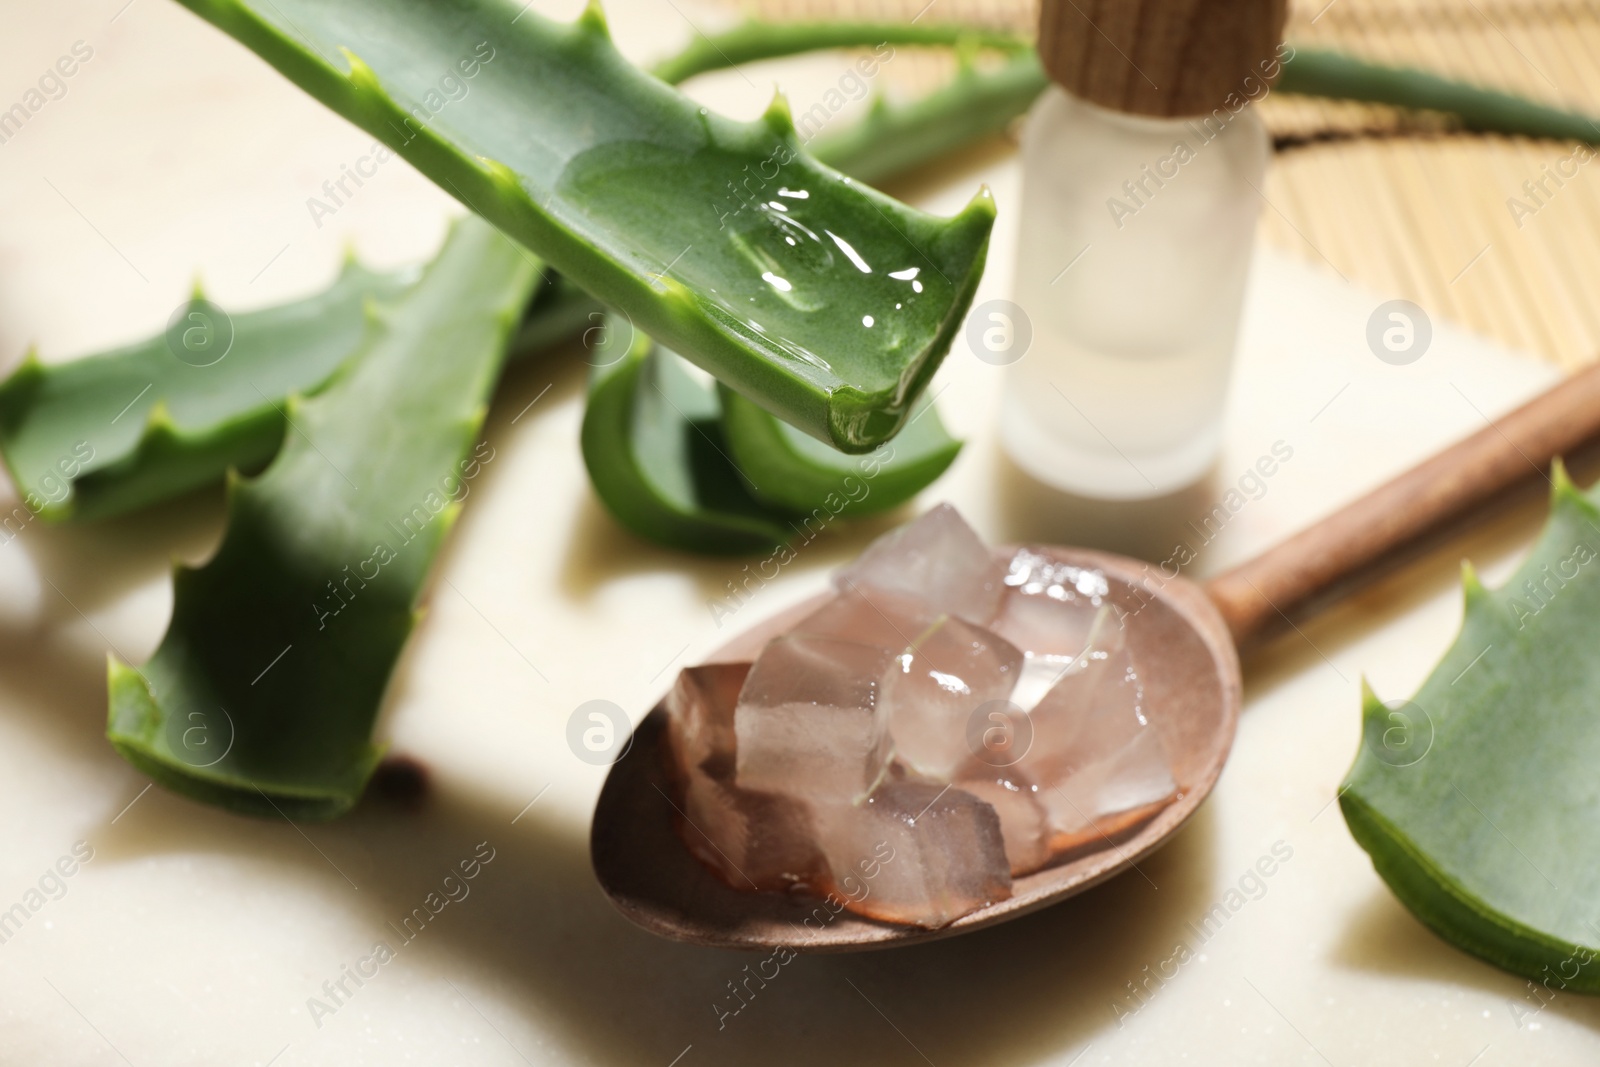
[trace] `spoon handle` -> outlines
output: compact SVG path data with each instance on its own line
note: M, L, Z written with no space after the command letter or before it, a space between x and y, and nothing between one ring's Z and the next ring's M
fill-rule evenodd
M1241 649L1336 600L1404 550L1418 548L1493 497L1536 474L1547 479L1551 461L1600 433L1600 367L1600 363L1567 377L1546 392L1252 560L1214 578L1205 587Z

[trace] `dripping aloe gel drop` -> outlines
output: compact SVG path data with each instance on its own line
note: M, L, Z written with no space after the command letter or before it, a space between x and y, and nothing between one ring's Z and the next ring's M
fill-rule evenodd
M1201 479L1215 460L1270 142L1250 103L1266 94L1288 50L1280 44L1285 15L1284 0L1042 0L1039 45L1041 59L1054 82L1031 112L1022 137L1024 189L1013 298L1032 323L1032 345L1008 370L1001 431L1007 452L1027 473L1051 486L1090 498L1155 498Z

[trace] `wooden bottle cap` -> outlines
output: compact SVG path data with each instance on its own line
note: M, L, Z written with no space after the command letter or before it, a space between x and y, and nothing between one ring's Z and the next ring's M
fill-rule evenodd
M1152 116L1177 117L1207 114L1219 108L1233 111L1264 94L1281 70L1279 51L1286 18L1286 0L1042 0L1038 49L1043 65L1053 80L1078 97L1111 109Z

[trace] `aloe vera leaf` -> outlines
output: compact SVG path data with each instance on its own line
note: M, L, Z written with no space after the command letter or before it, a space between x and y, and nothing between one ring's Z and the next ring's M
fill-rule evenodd
M581 432L582 454L597 496L620 524L642 537L667 546L705 553L738 554L771 549L787 541L792 532L783 517L755 500L730 457L721 422L716 388L695 378L678 356L662 348L619 316L609 317L593 349L587 406Z
M164 334L109 352L47 367L31 355L0 387L0 453L27 505L45 520L92 519L122 512L217 480L228 467L257 468L276 451L284 433L280 407L287 394L314 392L357 347L364 328L363 306L368 300L393 298L415 281L416 272L376 273L351 260L328 290L281 306L232 316L233 344L220 361L201 367L179 360Z
M230 316L233 342L223 358L207 366L192 365L177 358L164 333L118 349L48 366L31 357L0 385L0 452L27 506L46 521L88 521L113 517L222 480L230 468L251 471L265 465L278 450L284 435L284 405L289 395L309 396L317 392L361 345L366 301L392 299L416 281L418 269L381 273L372 271L351 260L328 290L279 306ZM552 277L534 300L510 349L513 358L542 351L576 334L598 316L599 305L571 284ZM209 315L203 304L189 307Z
M807 145L820 158L863 181L876 182L907 172L929 161L951 153L976 140L1004 131L1027 110L1049 82L1034 53L1030 51L1014 55L992 70L963 62L953 79L922 96L904 103L892 104L879 94L863 118L836 131L824 130Z
M876 182L936 159L984 136L1000 132L1027 109L1049 82L1027 39L1018 35L958 24L917 25L905 22L747 22L735 29L714 35L698 35L686 49L655 66L655 75L674 85L695 75L751 61L779 58L821 49L899 45L950 46L960 49L964 58L953 80L908 103L891 103L882 93L876 95L865 117L829 132L821 128L830 114L813 123L820 131L804 145L816 159L861 181ZM997 68L981 68L970 61L969 50L979 47L1019 53ZM809 111L798 119L804 125Z
M878 45L983 47L1011 51L1031 48L1029 40L1017 34L974 25L888 21L771 22L750 19L735 28L710 35L697 33L690 45L652 68L657 77L674 85L696 75L741 64L830 48L874 47Z
M712 35L699 35L685 50L656 65L655 74L670 82L746 62L780 58L827 48L874 48L881 45L952 46L964 57L953 80L908 103L892 103L879 92L864 117L832 130L822 127L828 116L820 116L811 123L819 131L805 145L816 158L864 182L878 182L950 153L984 136L1001 132L1028 109L1049 82L1027 37L977 26L944 23L921 26L906 22L777 22L749 21L732 30ZM1016 53L996 68L981 67L971 61L970 52L978 47ZM803 111L797 121L803 129L809 113Z
M1600 727L1594 706L1600 678L1600 514L1595 489L1580 494L1557 463L1550 517L1533 550L1503 588L1486 590L1466 566L1464 619L1457 639L1411 701L1389 708L1364 686L1361 747L1340 792L1340 804L1350 831L1394 893L1416 916L1451 943L1515 974L1541 979L1558 973L1566 988L1600 993L1600 966L1589 965L1600 949Z
M416 603L435 555L475 477L494 454L485 444L470 453L511 334L540 271L527 253L478 218L461 221L417 284L386 305L374 305L362 349L320 394L286 405L292 429L271 465L255 480L230 479L227 532L216 556L200 569L177 568L173 619L154 657L140 671L110 660L108 737L128 761L169 788L246 814L330 818L354 804L379 755L370 733L393 666L414 624Z
M1600 144L1600 122L1590 116L1541 104L1516 95L1445 78L1420 69L1371 63L1334 50L1295 47L1284 63L1274 91L1452 114L1467 130ZM907 24L888 22L830 23L804 21L777 23L753 21L727 32L698 38L685 53L663 62L656 69L685 77L746 61L773 59L826 48L856 48L903 43L896 35ZM1025 91L1032 84L1035 95L1049 85L1026 38L994 32L983 27L947 23L925 28L951 36L950 44L969 42L1003 50L1026 49L1017 59L1015 94L998 93L990 118L993 125L982 133L998 131L1027 110L1034 98ZM840 155L829 162L866 181L876 180L869 173L853 171ZM965 119L958 95L947 118ZM941 41L903 39L906 44L937 44ZM870 152L871 140L862 138L863 149ZM953 138L951 148L964 143Z
M1478 132L1600 143L1600 127L1592 117L1536 103L1523 97L1444 78L1422 70L1370 63L1335 51L1299 48L1285 65L1276 90L1280 91L1453 114L1465 128Z
M986 189L954 218L940 219L896 202L814 161L801 150L781 97L760 120L741 124L710 113L624 59L612 45L596 7L571 24L557 24L506 0L279 0L253 7L245 0L184 0L185 4L251 48L308 92L384 141L472 209L484 215L595 297L626 313L637 326L786 420L846 451L868 451L896 432L954 338L980 275L995 211Z
M329 291L287 305L232 316L234 343L223 361L208 367L189 366L173 356L164 334L118 350L48 367L29 359L0 388L0 451L19 485L46 521L88 521L124 513L221 480L230 467L252 470L268 462L283 439L282 408L288 393L314 394L359 342L361 300L391 296L415 279L415 271L378 275L352 261ZM1014 62L994 72L965 69L955 83L907 105L877 104L866 121L816 140L811 148L826 162L873 176L913 166L952 149L961 136L984 134L983 101L1011 96ZM532 303L512 347L512 357L541 351L599 325L602 306L565 277L553 276Z
M931 398L924 397L900 434L870 454L849 457L793 429L725 387L720 390L723 428L731 458L750 483L752 494L769 506L791 512L812 513L825 508L830 514L856 517L877 513L904 503L942 474L955 459L963 444L946 432Z
M627 360L614 354L595 358L583 431L583 456L598 498L618 522L646 540L689 551L736 554L765 551L792 538L791 515L826 507L859 515L892 507L920 491L952 462L961 445L946 435L936 413L922 414L929 402L921 400L899 436L865 456L850 457L800 432L723 385L713 393L688 378L676 355L660 350L618 318L618 333L601 331L612 345L619 336L638 345ZM950 150L949 129L969 130L973 99L983 99L992 80L1004 86L1004 77L969 71L959 82L910 105L876 104L869 119L844 133L817 139L811 146L819 159L834 165L836 156L847 158L846 172L857 166L880 174L873 161L894 160L888 169L913 165ZM703 58L665 71L671 79L693 71ZM875 472L868 495L859 500L862 473ZM673 407L664 397L677 391L688 394ZM746 46L771 46L763 35ZM656 395L657 382L667 383L663 395ZM720 62L728 53L712 50Z

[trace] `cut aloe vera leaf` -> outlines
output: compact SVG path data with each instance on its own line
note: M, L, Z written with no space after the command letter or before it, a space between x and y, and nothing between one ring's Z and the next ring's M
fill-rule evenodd
M243 0L184 0L188 6L248 46L311 94L378 137L471 208L532 249L586 291L626 314L636 326L789 422L847 452L869 451L898 430L953 339L980 277L995 209L986 189L955 217L943 219L909 208L815 161L801 150L781 97L760 120L741 124L710 113L624 59L612 45L596 7L571 24L558 24L503 0L276 0L255 7Z
M45 521L84 521L115 516L221 480L230 466L252 471L268 462L283 440L283 405L289 393L314 394L359 344L361 302L395 295L416 278L416 270L380 275L351 261L330 290L283 306L231 316L232 343L224 359L206 367L185 363L175 355L166 333L115 351L48 366L29 360L0 386L0 450L20 488ZM817 139L812 147L821 159L874 176L914 166L952 149L951 136L978 136L1004 126L1007 116L987 118L989 103L1013 96L1013 63L992 72L964 68L955 83L909 104L876 103L867 120ZM602 306L565 277L552 276L535 298L512 345L512 358L539 352L599 325Z
M773 508L810 514L823 510L832 515L862 516L883 511L905 503L943 473L955 459L963 443L949 436L930 397L923 397L901 434L867 455L847 456L795 430L730 390L720 389L723 429L731 457L750 484L753 495Z
M204 303L193 303L173 330L120 349L47 367L31 356L0 386L0 452L25 503L44 520L89 519L117 514L216 481L230 467L257 468L275 453L283 436L282 403L290 393L314 393L355 350L363 334L365 302L393 298L415 282L416 271L376 273L351 260L328 290L295 302L226 318ZM186 332L196 341L192 348L182 344Z
M27 506L45 521L89 521L117 516L223 480L229 468L252 471L264 466L278 450L284 435L284 406L289 395L313 396L361 346L366 302L392 299L416 281L419 269L379 274L350 260L329 290L284 305L228 316L201 302L189 304L172 339L165 333L116 350L50 366L28 358L0 387L0 452ZM535 298L512 345L513 358L538 352L576 335L599 315L599 305L571 284L552 277ZM183 330L200 330L210 344L220 337L227 350L213 362L203 348L179 358Z
M739 554L771 549L786 542L792 533L783 516L755 500L729 455L715 384L700 380L678 356L658 346L619 316L611 316L593 349L587 407L581 433L583 457L596 495L620 524L644 538L663 545L704 553Z
M1580 494L1557 463L1550 519L1531 553L1502 588L1488 591L1465 567L1465 613L1459 636L1411 701L1387 706L1364 687L1362 744L1339 796L1349 829L1394 893L1416 916L1448 941L1510 972L1575 990L1600 993L1600 910L1600 776L1600 718L1594 710L1600 671L1600 512L1593 490Z
M458 222L440 254L412 289L372 311L363 348L319 395L286 405L291 431L270 467L255 480L230 479L227 532L216 556L200 569L177 568L173 619L154 657L141 670L110 661L108 737L128 762L177 792L248 814L327 819L355 803L381 752L370 736L392 669L414 624L415 606L440 544L493 448L475 441L506 347L540 271L530 255L479 219Z

